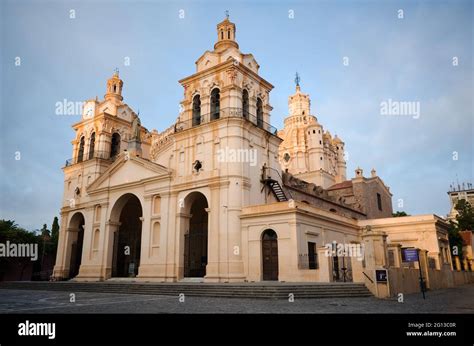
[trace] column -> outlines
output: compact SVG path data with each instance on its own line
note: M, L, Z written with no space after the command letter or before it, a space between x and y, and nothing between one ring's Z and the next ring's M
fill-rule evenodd
M327 249L326 247L318 247L317 249L319 265L319 281L322 282L331 282L332 280L332 269L331 256L328 256Z
M388 250L393 252L394 262L394 263L393 267L398 268L400 268L402 264L402 262L401 249L402 245L398 243L392 243L388 244Z
M105 228L105 234L103 244L103 252L101 271L101 276L104 280L112 277L113 258L114 252L114 236L122 223L118 222L108 221Z
M388 279L387 260L387 246L386 241L387 235L385 232L372 230L368 225L362 233L362 240L365 250L365 266L366 268L364 272L371 278L366 280L365 281L367 286L376 297L380 298L385 298L390 296ZM377 282L376 277L376 270L387 270L387 282Z
M67 213L62 212L61 215L61 225L59 233L58 245L57 252L56 262L53 271L53 280L61 280L67 277L67 274L65 270L66 265L67 243L67 230L66 226L67 222Z
M208 263L206 269L206 281L213 282L219 282L219 249L220 251L219 242L220 238L219 233L220 203L219 205L220 197L220 184L214 184L209 186L211 191L210 201L208 201L210 207L208 214Z

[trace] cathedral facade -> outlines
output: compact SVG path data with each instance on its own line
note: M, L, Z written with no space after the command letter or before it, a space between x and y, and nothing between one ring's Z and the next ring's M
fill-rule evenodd
M433 258L438 268L451 261L447 246L447 228L436 218L392 224L391 191L373 169L370 177L365 177L362 169L357 169L353 179L347 179L344 142L326 131L311 112L309 95L303 93L298 81L295 93L288 98L289 113L280 132L270 124L272 108L269 95L274 86L259 74L259 65L252 54L242 54L237 43L235 25L226 19L217 25L217 40L212 51L206 51L196 62L196 73L179 81L183 88L182 110L175 123L162 132L149 131L141 125L139 117L124 101L122 95L123 82L117 72L107 81L105 98L86 101L81 120L74 125L73 156L63 168L65 178L57 261L53 276L56 280L71 279L89 281L125 277L137 280L171 282L198 278L206 282L253 282L267 280L290 281L348 281L360 279L355 267L366 268L372 250L368 248L361 258L350 258L345 254L328 258L328 244L375 244L374 237L381 240L382 252L380 266L389 266L388 235L370 229L371 225L382 230L403 230L418 224L433 237L427 246L420 237L414 244L426 250L426 256ZM399 249L405 240L402 236L394 249Z

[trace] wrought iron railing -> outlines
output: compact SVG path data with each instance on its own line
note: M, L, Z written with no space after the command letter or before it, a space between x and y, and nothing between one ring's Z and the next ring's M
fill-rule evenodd
M196 115L195 113L192 119L184 121L177 122L173 131L178 132L192 128L207 123L221 119L230 118L242 118L246 119L251 122L256 126L274 135L277 135L277 128L262 120L263 119L243 110L243 108L233 107L226 108L222 108L218 111L210 113Z
M299 254L298 257L298 269L319 269L319 263L317 253L315 253L312 257L308 254Z
M353 281L352 274L351 257L333 257L333 281L338 282L351 282Z
M75 164L83 162L97 158L101 159L114 161L118 154L118 153L111 156L111 153L108 151L95 151L87 153L83 153L82 157L78 156L74 158L67 159L65 165L66 167Z

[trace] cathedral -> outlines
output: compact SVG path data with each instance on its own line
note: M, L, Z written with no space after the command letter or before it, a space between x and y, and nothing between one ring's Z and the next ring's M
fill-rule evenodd
M423 250L426 262L436 269L452 265L447 239L447 226L436 214L401 218L392 218L392 193L373 168L368 177L359 167L351 178L347 178L344 141L325 129L311 110L310 95L303 93L297 76L295 93L288 98L288 114L280 131L271 125L271 92L274 86L259 74L259 65L253 55L242 53L236 40L236 26L227 18L217 25L216 42L212 51L207 51L197 59L195 73L180 80L183 90L180 113L175 122L162 132L150 131L141 124L138 114L124 102L122 95L124 84L117 70L107 82L104 100L92 99L85 102L81 120L73 125L72 156L64 166L64 193L61 208L61 229L56 263L53 275L54 280L100 281L118 278L131 278L138 281L175 282L188 280L201 282L257 282L266 280L296 282L365 281L364 275L374 279L375 269L401 265L401 248L413 246ZM328 256L328 244L366 245L364 257L355 259L347 254ZM416 237L419 228L424 237Z

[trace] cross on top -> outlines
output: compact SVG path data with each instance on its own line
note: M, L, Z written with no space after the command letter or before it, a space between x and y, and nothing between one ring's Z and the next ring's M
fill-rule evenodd
M300 78L299 74L296 72L295 76L295 80L296 86L299 86Z
M229 10L226 10L225 13L226 19L229 19Z
M115 74L119 74L119 69L116 67L114 70L114 72Z

